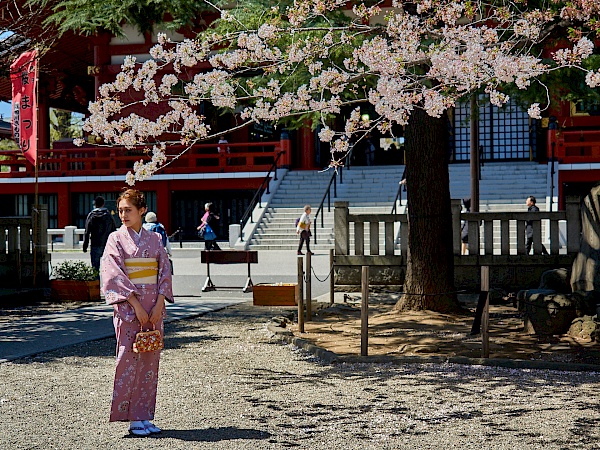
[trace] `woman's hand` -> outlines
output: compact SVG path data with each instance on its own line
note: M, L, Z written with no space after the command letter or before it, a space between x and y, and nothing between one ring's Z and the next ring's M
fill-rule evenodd
M161 293L158 297L157 302L151 310L148 320L154 325L160 322L162 318L163 312L165 305L165 297Z
M133 292L132 292L127 300L131 305L134 309L137 318L141 325L147 324L149 318L148 314L139 301Z

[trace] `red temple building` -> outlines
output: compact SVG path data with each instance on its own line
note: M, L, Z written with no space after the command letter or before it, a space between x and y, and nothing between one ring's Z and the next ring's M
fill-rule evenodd
M81 228L97 194L104 195L110 208L125 184L125 175L142 155L141 151L128 151L124 148L89 145L75 148L71 139L51 140L51 109L87 114L88 103L95 98L101 84L114 79L126 55L136 55L138 63L150 58L149 50L156 41L156 35L139 33L134 27L124 26L125 37L116 37L106 33L88 37L70 33L63 35L39 61L38 125L39 201L49 206L49 228L61 228L71 224ZM226 224L239 222L251 199L276 159L278 166L296 170L319 169L328 165L329 151L320 145L315 131L308 128L297 131L284 131L269 124L254 124L227 135L229 154L219 154L216 141L197 145L149 180L137 183L136 187L146 193L150 210L156 211L159 219L171 233L181 227L185 237L193 238L206 202L212 201L223 215L220 236L227 236ZM536 161L547 166L552 188L547 198L561 207L566 195L583 192L600 179L600 118L598 106L564 102L550 111L551 118L535 121L517 107L499 109L490 105L481 110L479 121L481 156L484 161ZM0 216L28 215L35 191L35 170L17 150L2 150L0 181ZM468 106L455 108L452 115L450 163L466 163L469 159L469 124L465 120L469 115ZM234 115L221 115L206 105L205 114L212 130L227 130L234 122ZM11 83L7 73L0 73L0 101L11 101ZM26 40L16 35L1 42L0 55L11 46L27 46ZM394 160L381 158L379 163L403 165L402 156ZM171 33L173 41L189 36ZM10 24L0 22L1 26L10 30Z

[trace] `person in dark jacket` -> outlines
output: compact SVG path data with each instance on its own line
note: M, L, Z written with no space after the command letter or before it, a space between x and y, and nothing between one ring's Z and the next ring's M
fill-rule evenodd
M533 221L527 221L526 226L526 254L530 253L533 242ZM528 212L539 212L539 208L536 205L536 199L533 195L526 198L526 204L528 207ZM542 254L548 255L547 249L542 243Z
M114 220L108 209L104 207L104 198L99 196L94 199L94 209L88 215L86 219L84 240L83 247L83 253L87 252L88 246L91 244L90 254L92 266L99 271L100 267L100 259L104 251L109 235L116 230L116 225Z

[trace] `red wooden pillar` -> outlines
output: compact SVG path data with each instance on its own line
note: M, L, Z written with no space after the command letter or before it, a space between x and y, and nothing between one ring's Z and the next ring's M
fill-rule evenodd
M88 68L88 74L95 76L95 85L94 100L98 97L99 89L101 85L111 80L106 72L105 67L111 64L111 58L109 45L111 37L110 33L102 33L94 38L94 66Z
M311 129L310 124L308 124L301 129L301 156L300 160L301 164L301 169L314 169L315 153L315 149L314 134Z
M58 202L58 228L63 228L69 225L74 225L73 220L71 213L71 198L70 183L56 183L56 189Z
M554 158L558 158L558 150L557 131L558 125L555 117L551 117L549 121L547 135L547 157L550 161Z
M46 101L47 95L47 88L40 86L38 96L38 109L37 113L38 127L38 139L37 143L38 149L50 149L50 130L49 107Z
M291 167L291 142L287 131L282 131L280 138L280 146L279 150L285 153L280 157L279 162L279 166Z
M156 212L159 222L163 224L168 234L172 234L175 230L172 230L170 225L171 217L171 184L169 180L156 184Z

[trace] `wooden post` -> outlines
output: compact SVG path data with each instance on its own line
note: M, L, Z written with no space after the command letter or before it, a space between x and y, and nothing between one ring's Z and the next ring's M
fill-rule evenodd
M303 284L303 256L298 256L297 262L298 274L298 329L300 333L304 333L304 306L303 297L304 293Z
M330 305L333 305L335 300L334 293L335 295L335 284L333 267L334 265L334 250L335 249L331 248L329 253L330 271L329 277L330 283L329 282L330 290Z
M470 100L470 175L471 181L470 186L471 208L471 212L479 212L479 197L480 193L479 184L479 166L480 162L479 147L479 121L477 100L476 95L478 94L472 93ZM469 246L469 255L475 254ZM471 236L469 236L469 244L471 241Z
M483 309L481 333L482 339L482 358L489 358L489 266L481 266L481 290L487 293L485 303L484 309Z
M361 356L368 356L368 307L369 285L369 266L362 266L362 275L361 284L362 288L361 309Z
M567 232L567 250L568 254L573 254L578 252L579 248L581 233L580 199L575 196L568 196L566 199Z
M349 202L341 201L336 201L334 204L334 217L335 239L335 253L338 255L349 255L350 244L349 231L349 222L348 218L349 214Z
M451 199L452 224L453 244L453 251L454 255L461 255L461 199Z
M48 218L48 205L36 205L35 208L37 211L36 217L37 223L34 227L35 232L33 236L33 242L32 244L35 251L36 259L36 264L34 267L35 273L37 274L36 281L36 286L43 286L47 285L49 278L47 240Z
M312 257L310 250L306 254L306 321L312 321L312 289L311 282L312 266L311 255Z

